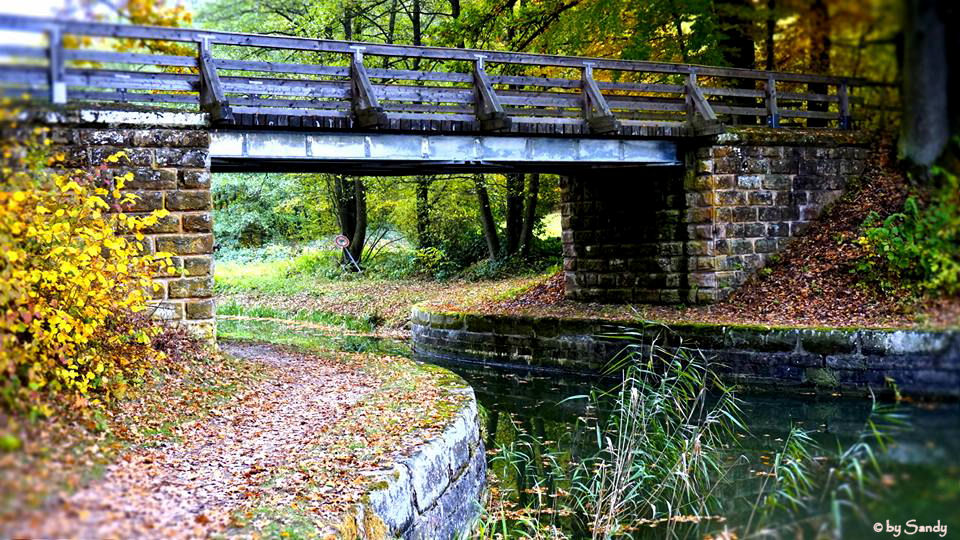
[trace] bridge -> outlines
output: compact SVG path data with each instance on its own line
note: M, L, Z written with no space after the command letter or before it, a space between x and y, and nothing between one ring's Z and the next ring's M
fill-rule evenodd
M166 207L173 217L151 237L155 248L182 254L185 276L167 281L162 302L175 318L206 320L212 317L210 255L213 243L210 225L209 173L220 171L325 171L346 174L406 175L463 171L496 172L536 171L562 173L564 246L568 296L588 301L710 302L722 297L793 237L862 170L866 154L857 131L860 79L732 68L496 51L355 42L0 15L0 29L24 38L0 46L0 93L28 100L28 109L52 111L38 121L52 125L71 165L89 165L118 149L126 150L140 200L137 212Z

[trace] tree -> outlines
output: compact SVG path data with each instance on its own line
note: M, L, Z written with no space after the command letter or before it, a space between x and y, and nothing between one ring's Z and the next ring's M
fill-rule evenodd
M329 191L332 196L332 205L335 210L340 233L350 239L349 253L358 264L362 261L367 231L367 204L366 189L363 179L355 177L349 177L335 174L332 178L332 187Z
M481 174L476 174L474 177L475 186L479 204L480 216L483 228L484 235L488 250L489 259L494 260L498 258L500 253L500 245L495 221L493 215L485 177Z
M899 151L902 158L912 165L926 168L933 164L943 151L950 134L950 111L949 88L950 72L947 62L947 37L945 24L946 2L941 0L905 0L904 33L905 39L903 69L903 118L899 143Z

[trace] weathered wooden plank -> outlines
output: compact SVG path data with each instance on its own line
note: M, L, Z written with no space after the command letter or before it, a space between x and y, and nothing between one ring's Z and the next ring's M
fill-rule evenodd
M409 81L453 82L457 83L472 84L472 78L471 74L455 72L422 71L390 69L382 69L368 68L367 72L370 78L375 79L387 79Z
M754 89L726 88L698 85L701 91L705 95L727 96L736 97L752 97L761 98L765 95L764 90Z
M847 84L841 84L838 89L840 120L839 119L841 129L851 129L852 125L849 102Z
M471 114L441 114L419 113L392 112L389 116L392 119L397 119L403 122L435 120L466 121L472 121L476 118Z
M769 127L775 128L779 127L780 119L778 103L778 97L776 83L775 79L769 78L765 86L766 97L765 101L767 112L767 122Z
M637 110L674 111L679 111L681 112L686 110L686 106L683 101L679 100L668 102L642 100L629 100L613 99L608 102L612 109Z
M127 92L123 91L117 92L73 91L71 93L71 99L78 100L111 101L134 103L142 103L199 104L200 100L198 94L175 94L139 92Z
M274 107L304 109L316 109L343 110L347 111L351 110L351 103L348 101L324 100L304 99L286 99L264 98L248 97L240 95L230 95L230 102L237 105L243 105L247 107Z
M313 117L321 118L325 117L348 118L350 115L350 111L314 109L303 109L279 107L265 107L257 106L253 107L237 105L233 105L232 108L235 113L263 115L264 117L263 121L268 121L271 116L286 115L290 116Z
M407 103L387 101L381 101L381 105L385 111L423 112L430 113L444 113L475 114L474 108L466 106L458 105L429 104L423 103Z
M781 109L780 111L781 117L798 118L808 118L823 119L838 120L838 113L826 111L812 111L789 109Z
M64 78L67 85L72 87L76 86L106 88L116 88L134 90L161 90L184 91L198 91L199 77L192 75L166 74L122 75L117 74L101 75L95 73L73 73L69 68ZM169 77L158 77L154 75L163 75Z
M38 67L0 66L0 82L21 84L28 85L46 85L48 81L47 71L47 67Z
M684 87L680 85L652 83L642 83L608 82L596 81L601 90L618 91L642 92L649 93L684 94Z
M346 66L333 66L263 61L223 59L215 59L214 62L218 69L234 71L243 71L273 73L350 77L350 68Z
M47 59L47 52L45 48L29 46L13 45L6 44L4 45L0 45L0 57L7 56L21 58L30 58Z
M832 95L797 92L780 92L779 97L783 100L814 101L823 102L839 102L839 97L836 95Z
M719 114L728 114L750 116L766 116L768 112L767 108L753 107L745 107L720 104L713 104L712 106L714 111Z
M688 119L693 123L695 115L708 122L712 122L717 120L716 115L711 105L707 100L697 83L697 75L689 75L686 87L687 105Z
M165 66L198 67L198 57L193 57L173 55L148 54L136 53L126 53L85 49L67 49L64 56L67 61L79 61L109 63Z
M581 80L581 92L584 117L592 133L614 133L618 131L620 126L610 107L593 77L593 66L589 64L583 68Z
M509 116L514 123L532 126L539 124L558 125L568 124L579 125L583 123L583 119L573 118L549 118L514 116Z
M226 93L244 93L260 95L283 96L296 96L318 98L351 98L350 82L345 81L316 81L265 79L236 78L231 77L220 77Z
M67 101L67 86L64 80L65 69L63 36L61 28L57 26L51 26L46 29L45 33L47 37L48 45L48 79L47 84L50 91L50 102L54 104L65 104Z

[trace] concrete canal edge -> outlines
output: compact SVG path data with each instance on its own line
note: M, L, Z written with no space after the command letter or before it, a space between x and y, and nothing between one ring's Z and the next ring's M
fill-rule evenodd
M365 497L363 503L356 506L345 521L341 531L342 538L383 539L387 538L420 539L446 539L459 538L471 530L480 513L480 507L486 484L486 469L485 452L480 434L477 403L473 390L460 379L464 387L451 390L464 396L438 436L425 441L395 463L392 469L372 479L372 487Z
M806 328L703 324L620 323L602 320L474 314L444 311L419 304L412 311L412 343L417 354L476 363L539 369L596 376L622 350L626 342L609 335L627 330L641 337L646 344L656 337L659 344L687 346L700 349L728 379L754 389L837 392L862 395L868 392L890 393L894 384L904 394L927 397L960 398L960 331Z

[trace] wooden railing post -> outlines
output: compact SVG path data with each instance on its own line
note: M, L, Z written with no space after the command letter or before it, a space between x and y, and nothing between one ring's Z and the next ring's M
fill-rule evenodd
M351 86L351 95L352 111L360 128L375 128L388 126L387 117L379 103L363 62L363 51L366 47L358 46L351 46L353 53L350 62Z
M613 133L619 131L620 125L601 92L593 76L593 63L584 62L581 80L581 90L583 98L583 104L584 116L590 132L595 133Z
M852 129L852 124L849 104L848 87L847 82L845 80L839 84L837 89L839 100L839 125L840 129Z
M48 86L50 94L50 101L54 104L65 104L67 101L67 89L64 80L64 60L63 35L59 26L50 26L45 31L48 41L48 60L49 64L48 75Z
M473 83L475 114L483 131L498 131L509 130L512 125L512 121L505 112L485 70L484 63L485 55L476 55L473 72Z
M707 135L722 132L723 128L718 119L713 109L698 85L696 72L691 71L688 75L685 87L685 96L687 124L694 134L701 135Z
M776 80L771 76L767 78L765 89L766 97L767 119L768 127L775 128L779 127L780 117L777 102L777 95Z
M222 88L210 47L209 38L203 36L198 42L198 60L200 75L200 109L209 114L212 122L228 122L233 120L233 115Z

